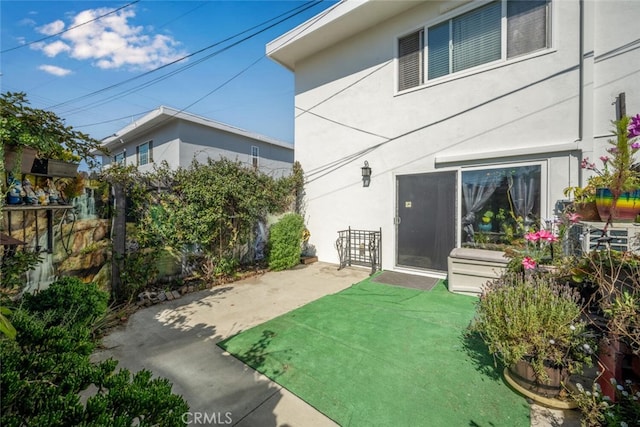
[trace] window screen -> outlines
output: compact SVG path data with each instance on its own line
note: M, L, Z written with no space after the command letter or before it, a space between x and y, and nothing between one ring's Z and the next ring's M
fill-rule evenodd
M423 45L423 31L421 30L399 39L398 51L399 57L398 63L399 69L399 90L404 90L413 87L418 86L423 83L423 59L422 55Z
M507 57L509 58L525 54L548 47L548 23L547 14L548 5L546 0L535 0L533 1L509 1L507 4Z

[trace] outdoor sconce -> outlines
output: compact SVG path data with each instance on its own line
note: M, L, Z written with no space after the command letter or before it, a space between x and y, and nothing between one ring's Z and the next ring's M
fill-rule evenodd
M371 175L371 169L369 166L368 161L364 161L364 165L361 169L362 171L362 175L363 187L368 187L370 183Z

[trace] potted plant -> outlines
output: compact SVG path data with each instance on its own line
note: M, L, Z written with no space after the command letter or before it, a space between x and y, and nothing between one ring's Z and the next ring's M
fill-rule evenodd
M596 188L592 183L588 183L585 187L574 186L568 187L564 189L564 195L567 197L572 197L571 207L576 214L580 215L581 219L585 221L600 221L600 217L597 209L596 200Z
M494 215L493 211L489 210L488 210L484 212L480 222L478 225L479 230L484 232L488 232L492 231L493 227L492 222Z
M0 95L0 139L2 139L5 161L4 165L7 172L13 172L16 176L21 173L31 173L52 176L75 176L79 162L84 159L90 167L95 165L93 151L100 147L100 142L83 133L79 132L64 124L64 120L58 117L55 113L30 107L25 93L18 93L7 92ZM66 170L65 164L73 164L72 171ZM30 159L24 156L30 154Z
M633 117L626 116L617 121L613 121L615 140L608 140L611 147L607 150L609 155L599 157L603 164L603 169L598 169L595 164L590 162L588 158L583 159L581 166L586 169L596 172L596 174L588 179L589 184L596 188L596 202L600 218L604 221L616 220L621 221L634 221L640 212L640 166L635 163L634 155L640 150L640 114Z
M531 394L531 398L555 398L562 395L563 384L567 382L570 374L580 372L585 364L590 365L593 351L586 329L586 324L581 317L582 308L579 294L566 285L557 283L551 274L526 274L506 272L503 276L485 285L478 302L476 315L470 326L471 331L478 333L487 345L490 353L505 364L505 378L519 385L520 390Z
M581 257L575 268L577 276L584 291L588 291L585 296L590 300L590 319L600 333L599 364L603 372L598 380L604 394L608 395L611 399L615 399L616 387L610 383L612 378L622 383L627 380L640 378L640 256L631 252L605 251L595 251ZM625 367L630 368L628 373Z

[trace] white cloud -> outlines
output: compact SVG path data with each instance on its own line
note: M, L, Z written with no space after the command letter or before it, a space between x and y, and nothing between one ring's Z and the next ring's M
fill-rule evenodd
M35 29L41 33L48 36L56 34L64 30L65 26L64 22L61 20L57 20L55 21L44 25L37 28Z
M153 34L141 26L132 25L129 21L135 17L135 11L131 9L121 10L114 14L86 23L113 10L106 8L99 8L82 11L73 17L67 28L78 26L60 35L60 40L49 43L40 43L33 46L35 50L40 50L48 56L52 57L64 52L72 58L80 60L92 60L94 66L105 69L129 68L136 70L145 70L152 69L182 57L186 54L179 50L179 43L171 37L160 34ZM41 27L41 31L51 31L55 28L64 28L62 21L56 21Z
M60 52L67 52L71 50L70 46L59 40L52 43L46 44L41 47L41 49L45 54L45 55L49 57L53 57L57 56Z
M41 70L53 75L60 76L65 76L71 73L71 70L56 66L52 65L40 65L38 68Z

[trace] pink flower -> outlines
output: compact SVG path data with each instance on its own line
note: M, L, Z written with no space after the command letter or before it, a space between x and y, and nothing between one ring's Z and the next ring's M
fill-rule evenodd
M547 230L539 230L538 235L540 240L544 240L550 242L554 242L558 240L558 239L554 234Z
M522 265L524 266L525 270L529 270L537 268L536 267L536 262L530 257L524 257L522 261Z
M581 161L581 168L590 170L594 170L596 166L594 163L589 162L589 158L587 157Z
M576 223L579 222L582 217L580 214L574 213L568 213L566 216L567 220L572 223Z
M606 164L610 159L608 156L600 156L600 160L604 163Z
M540 236L538 232L531 232L529 233L528 233L523 237L527 240L533 242L537 242L540 238Z

